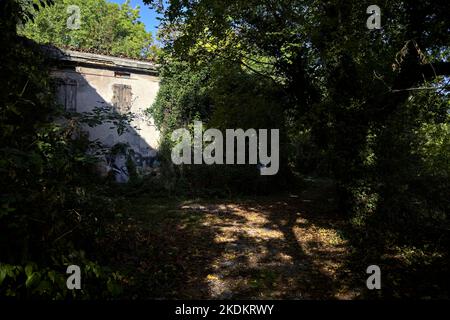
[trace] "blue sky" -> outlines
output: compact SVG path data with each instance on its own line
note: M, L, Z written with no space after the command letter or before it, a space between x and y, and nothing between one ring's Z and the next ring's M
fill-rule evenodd
M157 16L156 12L147 5L146 5L141 1L143 0L131 0L131 6L136 9L136 6L140 6L140 11L141 19L140 19L145 25L148 32L149 30L152 34L155 38L157 33L157 28L159 24L159 21L157 20ZM125 2L127 0L107 0L110 2L121 4Z

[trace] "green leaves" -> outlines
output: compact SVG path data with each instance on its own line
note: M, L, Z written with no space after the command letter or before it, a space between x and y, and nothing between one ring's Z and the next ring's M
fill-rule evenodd
M25 273L28 278L31 277L32 273L33 275L33 265L29 264L27 265L26 265L25 269Z
M0 263L0 286L5 280L5 279L9 278L14 281L23 272L23 268L21 266L17 266L6 264Z
M134 58L153 58L154 51L152 47L153 41L151 33L146 32L144 25L137 20L139 16L139 9L133 9L128 2L120 5L101 0L63 0L58 2L53 6L43 8L36 16L35 21L27 24L21 31L24 35L40 43L50 43L57 46L88 50L95 52L114 55L121 55ZM69 5L75 5L79 7L81 12L81 25L79 29L67 29L67 23L68 15L66 10Z
M120 284L113 278L111 278L107 280L107 290L110 292L112 296L119 296L123 291L123 290Z
M74 252L69 256L63 256L62 260L82 259L81 260L85 266L82 278L85 285L79 297L80 292L68 290L66 285L67 275L65 272L66 268L61 262L55 260L52 268L41 266L33 262L29 262L23 267L19 265L0 264L0 296L11 296L22 297L23 292L30 296L38 296L43 298L56 300L65 299L69 297L85 299L102 297L107 298L119 296L123 291L121 285L123 277L120 273L114 272L97 264L83 256L83 252Z
M25 284L27 288L32 288L36 286L39 282L40 281L40 277L39 273L35 272L34 272L27 276L27 280L26 280Z
M1 286L6 276L6 272L2 270L0 270L0 284Z

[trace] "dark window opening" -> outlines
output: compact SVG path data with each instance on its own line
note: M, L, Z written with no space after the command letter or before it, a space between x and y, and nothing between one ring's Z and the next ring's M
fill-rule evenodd
M129 78L131 77L131 73L118 71L115 71L115 77L120 78Z
M60 64L56 67L61 70L72 71L76 71L76 67L75 65L65 64Z

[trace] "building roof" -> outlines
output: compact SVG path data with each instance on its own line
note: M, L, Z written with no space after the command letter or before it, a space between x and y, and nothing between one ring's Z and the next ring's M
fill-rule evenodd
M158 74L158 65L151 61L117 57L95 53L85 52L67 49L63 49L52 46L43 46L44 51L53 59L63 62L72 63L78 65L84 65L108 69L132 71L133 72L153 74Z

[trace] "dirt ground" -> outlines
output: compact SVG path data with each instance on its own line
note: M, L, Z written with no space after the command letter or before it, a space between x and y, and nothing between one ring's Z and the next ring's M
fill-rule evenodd
M346 265L351 248L342 235L345 224L344 219L333 210L331 194L323 186L319 189L312 188L302 192L277 197L227 200L157 200L140 197L127 201L124 205L124 215L119 215L100 245L104 248L105 256L113 256L115 265L125 274L126 296L132 299L152 298L191 299L353 299L358 297L365 282L356 280Z
M349 222L348 215L337 210L334 187L326 181L312 181L304 189L295 193L276 196L227 199L198 199L154 198L143 196L125 197L115 212L119 212L109 225L107 234L99 238L97 246L105 259L100 262L123 274L124 299L330 299L378 299L383 298L448 299L448 257L445 246L426 243L422 246L411 244L390 245L370 237L365 237L369 242L361 242L361 234L356 236ZM368 290L366 284L366 268L374 263L382 269L382 290Z

